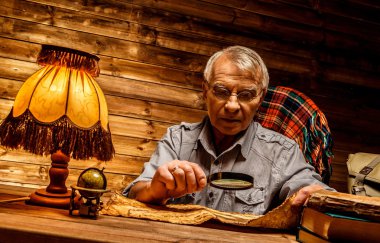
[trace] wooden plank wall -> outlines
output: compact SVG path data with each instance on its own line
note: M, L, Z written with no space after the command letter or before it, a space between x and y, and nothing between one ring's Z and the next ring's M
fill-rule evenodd
M105 93L109 108L111 129L116 152L115 160L105 163L94 161L71 161L67 185L74 184L80 172L90 166L105 166L110 188L120 190L139 174L143 164L154 150L157 141L170 125L183 121L192 122L198 121L206 114L201 101L202 70L209 56L216 51L226 46L238 44L251 47L261 55L269 68L272 85L282 85L296 88L312 98L326 114L335 142L334 148L333 175L330 185L341 191L345 191L347 171L345 165L348 154L360 151L380 153L380 99L379 65L380 49L380 4L374 0L327 0L311 1L289 0L256 1L242 0L189 0L185 1L129 0L9 0L0 2L0 119L4 119L11 109L15 97L24 80L39 68L35 61L42 44L49 44L82 50L100 56L101 75L96 79ZM48 184L46 171L49 165L49 158L31 155L22 151L9 151L0 148L0 184L27 187L37 187Z

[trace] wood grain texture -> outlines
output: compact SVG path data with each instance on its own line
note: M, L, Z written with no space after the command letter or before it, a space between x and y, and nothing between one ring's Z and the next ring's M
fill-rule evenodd
M29 187L33 187L46 186L49 184L48 174L47 173L49 168L45 165L42 166L34 164L28 164L8 161L4 161L0 160L0 183L17 185L21 185ZM108 172L105 169L104 173L107 179L107 187L112 190L120 192L130 183L137 177L136 175L122 174ZM80 174L83 170L74 169L70 169L70 171L66 182L66 186L76 185ZM27 185L24 185L24 182L27 182Z
M261 55L268 66L272 85L289 86L303 92L315 101L325 114L329 122L334 141L333 173L330 185L341 191L345 191L346 172L345 161L349 153L362 152L377 153L380 149L379 137L380 108L378 75L380 71L380 37L379 2L372 0L342 0L305 1L293 0L251 1L191 0L179 4L174 0L157 1L153 0L130 0L126 1L108 0L87 1L77 0L10 0L0 2L0 122L9 113L15 97L23 82L33 73L40 68L35 62L42 44L50 44L82 50L100 56L101 75L96 79L106 96L110 117L110 125L116 150L116 159L106 164L110 174L136 176L155 149L157 142L165 132L167 127L182 122L198 122L207 114L202 99L202 71L209 55L226 46L238 44L253 48ZM0 157L4 164L10 161L14 167L3 170L2 178L11 178L0 183L37 188L42 181L35 178L33 184L27 181L28 176L34 178L43 162L20 151L13 151L13 155L8 154ZM72 169L78 171L85 168L80 161L71 161ZM28 171L14 173L18 165ZM120 188L122 179L117 176L119 182L111 185ZM101 166L95 161L86 161L92 166ZM30 165L30 160L40 161Z
M119 58L114 58L106 56L98 55L100 58L99 66L102 74L118 77L122 77L137 80L181 87L185 87L191 89L200 90L203 80L203 78L201 74L193 72L186 72L176 69L141 63ZM35 64L38 54L41 49L41 45L23 41L18 41L13 39L3 38L0 37L0 56L6 58L27 61L31 62ZM25 78L30 75L26 74ZM1 62L6 62L6 59Z
M216 26L210 25L204 18L196 18L189 16L183 17L183 15L177 13L135 4L143 4L138 2L129 3L111 0L106 1L88 2L85 4L78 0L68 1L70 0L54 1L50 1L38 0L33 2L56 7L64 9L68 9L99 16L141 24L145 26L158 27L162 30L168 30L164 33L181 33L182 36L191 34L204 38L210 38L213 40L218 40L224 43L233 43L237 42L249 46L263 48L270 50L275 47L280 50L285 51L290 55L309 56L309 51L288 43L279 48L283 43L268 42L264 40L257 35L247 34L237 31L225 25L221 26ZM180 37L175 43L182 43Z
M106 162L99 161L95 159L85 160L87 161L71 159L69 163L69 168L80 170L85 169L89 167L105 168L105 171L116 174L123 174L125 170L132 175L139 175L144 162L145 162L150 158L146 157L129 156L118 154L110 161ZM14 162L19 163L32 164L42 166L50 166L51 161L50 156L42 156L34 155L30 153L20 150L5 150L0 147L0 160Z
M191 54L175 50L166 49L155 46L124 40L102 36L94 34L76 31L38 23L4 17L0 17L0 25L2 28L1 37L14 38L21 40L44 44L53 44L69 48L73 46L80 50L94 54L99 54L132 60L147 63L154 63L165 66L171 67L175 67L190 71L201 71L207 60L205 56ZM122 46L124 48L117 48Z
M244 11L251 13L254 13L279 19L291 21L298 23L302 23L313 26L321 26L322 22L319 17L317 12L310 9L305 9L290 5L285 4L280 2L276 3L269 1L237 1L211 0L206 0L207 2L214 3L218 5L226 6L237 9L243 12Z
M2 203L0 209L0 217L9 219L6 224L1 224L0 229L2 242L23 242L27 241L33 243L44 241L71 243L81 242L246 242L255 241L267 243L272 242L295 242L295 235L288 231L255 229L256 228L246 228L228 225L224 225L213 222L206 223L199 226L180 225L140 219L125 218L100 215L97 220L79 217L77 214L70 216L68 210L57 209L37 206L27 205L23 202L15 202L13 203ZM0 186L0 199L9 199L19 197L19 191L12 190L11 187ZM24 188L15 187L19 190ZM24 194L29 194L26 190Z

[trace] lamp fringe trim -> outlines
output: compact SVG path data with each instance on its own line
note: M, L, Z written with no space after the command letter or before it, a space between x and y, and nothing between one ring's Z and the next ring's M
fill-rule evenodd
M99 76L100 71L98 63L99 59L97 56L81 51L67 48L48 45L43 45L41 50L38 56L37 61L38 64L43 66L47 65L51 65L72 68L81 69L87 72L92 76L95 77Z
M21 115L17 117L13 117L13 107L11 111L0 126L0 144L11 149L23 149L29 152L40 155L49 155L54 152L60 150L64 153L72 158L82 160L86 160L94 157L101 161L108 161L112 159L115 153L114 147L112 142L111 133L102 128L100 121L90 128L85 130L74 125L66 115L52 123L46 124L37 121L28 109Z

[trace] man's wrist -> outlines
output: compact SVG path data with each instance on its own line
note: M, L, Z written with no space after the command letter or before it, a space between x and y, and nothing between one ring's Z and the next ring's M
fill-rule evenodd
M165 205L170 198L171 198L166 191L165 196L161 197L157 197L157 193L156 191L152 189L151 182L152 181L150 181L146 183L145 188L145 189L148 194L150 198L150 200L149 201L155 204L164 205Z

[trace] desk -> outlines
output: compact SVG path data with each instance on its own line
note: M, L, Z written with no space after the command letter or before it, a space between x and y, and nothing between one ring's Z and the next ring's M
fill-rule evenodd
M198 226L180 225L173 224L140 219L126 218L100 215L97 220L76 216L69 216L68 210L49 208L37 206L27 205L23 202L13 202L9 203L0 203L0 243L17 242L39 243L44 242L54 243L55 242L71 243L82 242L206 242L272 242L276 243L285 242L295 242L295 235L283 231L279 231L264 229L248 228L226 225L210 222ZM9 190L5 192L0 189L0 200L15 198L22 195L12 195Z

